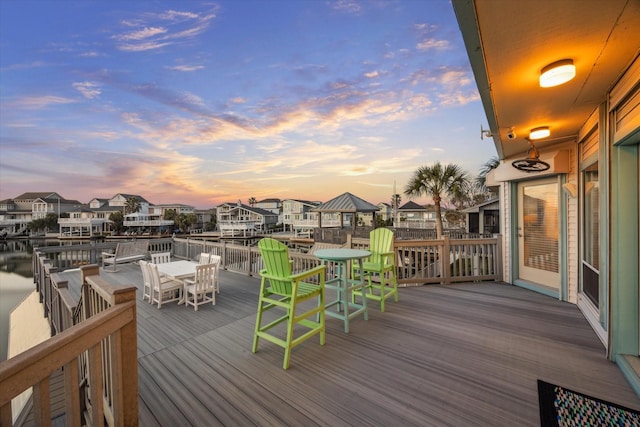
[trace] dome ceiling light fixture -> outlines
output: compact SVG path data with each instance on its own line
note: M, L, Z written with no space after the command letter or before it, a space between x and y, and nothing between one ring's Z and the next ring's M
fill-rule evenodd
M550 130L548 126L541 126L543 127L538 127L530 130L529 139L532 140L536 140L544 138L550 136Z
M539 79L539 85L544 88L557 86L565 83L573 79L576 74L576 69L572 59L563 59L550 64L542 68Z
M517 169L522 171L529 172L540 172L548 170L551 166L549 164L539 159L539 154L532 140L528 139L530 147L527 152L527 158L523 159L516 160L512 162L512 166Z

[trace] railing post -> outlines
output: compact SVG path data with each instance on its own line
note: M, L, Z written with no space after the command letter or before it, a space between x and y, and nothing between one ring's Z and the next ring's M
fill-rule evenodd
M137 324L135 320L122 327L112 338L112 372L114 376L114 383L121 386L114 389L113 408L115 426L138 426L138 370L137 349ZM121 288L114 292L114 305L120 304L130 301L135 301L136 295L136 287ZM133 305L133 318L136 319L136 306Z
M502 235L500 234L495 235L496 239L496 247L495 264L497 279L499 281L503 281L503 269L502 246Z
M227 242L223 240L222 244L221 263L224 266L228 265L227 264Z
M449 238L448 236L443 236L443 243L441 247L442 252L441 255L441 269L442 285L451 284L450 276L451 278L450 265L450 254L451 248Z

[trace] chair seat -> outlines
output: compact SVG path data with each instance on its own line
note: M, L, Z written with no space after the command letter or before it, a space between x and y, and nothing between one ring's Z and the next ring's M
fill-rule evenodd
M390 271L394 266L391 264L383 264L368 262L365 261L363 264L363 270L373 272L377 272Z
M311 296L315 296L319 294L322 290L317 285L304 282L299 282L297 292L297 297L300 298ZM274 294L285 296L291 296L289 295L280 293L275 291L269 286L267 289L269 293Z

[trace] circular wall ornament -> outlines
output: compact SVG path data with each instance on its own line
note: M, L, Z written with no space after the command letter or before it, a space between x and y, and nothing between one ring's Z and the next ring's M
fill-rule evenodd
M536 159L519 159L521 160L516 160L512 162L512 166L519 170L527 172L541 172L549 169L550 165L543 161Z

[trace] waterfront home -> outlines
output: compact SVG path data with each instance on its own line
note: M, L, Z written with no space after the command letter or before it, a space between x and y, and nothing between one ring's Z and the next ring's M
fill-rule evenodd
M376 205L379 209L379 210L376 215L378 217L385 221L387 221L393 219L393 214L394 214L392 206L388 203L384 202L381 202Z
M268 198L256 202L251 206L267 210L277 215L281 215L283 210L282 208L283 204L281 200L276 198ZM280 222L282 221L277 221Z
M271 227L276 225L278 220L279 215L267 210L242 204L240 200L236 203L223 203L216 208L217 224L222 237L229 236L229 237L242 236L253 236L259 232L268 230Z
M398 208L399 223L396 225L400 227L414 228L435 229L436 225L436 216L435 207L432 205L423 206L413 201L409 201ZM443 208L442 211L443 217L442 219L444 228L448 227L443 214L447 211Z
M13 198L4 200L0 202L0 228L6 230L9 235L17 235L25 232L29 223L34 220L45 218L47 214L54 214L59 217L61 213L65 213L78 208L83 205L79 201L66 199L56 192L27 192Z
M640 149L640 2L624 0L596 1L505 2L454 0L453 4L487 118L488 127L483 136L492 138L501 162L487 177L488 185L499 185L504 277L507 282L577 305L598 336L609 360L616 363L640 395L640 262Z
M318 224L318 213L311 211L322 203L318 202L295 199L284 199L282 205L282 222L286 232L286 230L293 231L297 237L310 237L313 230Z
M491 234L495 234L500 233L499 211L500 207L500 203L499 198L496 197L462 210L466 217L465 224L465 231L468 233Z

